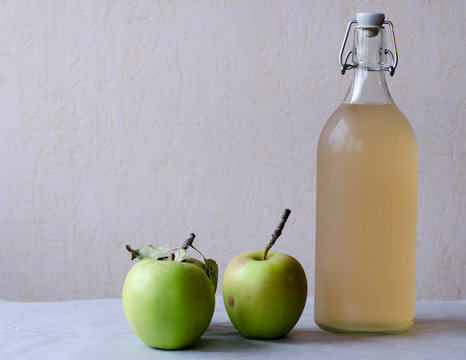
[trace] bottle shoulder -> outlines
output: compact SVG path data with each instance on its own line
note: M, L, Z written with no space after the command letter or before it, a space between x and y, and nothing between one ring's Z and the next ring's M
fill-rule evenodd
M340 148L350 148L356 150L364 145L364 148L368 148L367 144L371 143L373 148L377 144L384 145L388 145L394 142L406 142L417 145L415 134L412 127L407 119L394 103L388 104L350 104L342 103L333 113L327 121L320 135L318 145L320 147L328 145Z

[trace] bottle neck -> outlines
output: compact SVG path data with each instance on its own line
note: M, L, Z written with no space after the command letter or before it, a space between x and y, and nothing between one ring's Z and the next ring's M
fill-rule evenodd
M359 65L355 70L353 79L343 102L347 104L390 104L394 102L390 94L386 82L384 70L368 70L366 67Z
M386 48L385 29L380 26L371 26L367 27L359 26L354 31L353 49L352 54L353 66L355 73L349 89L344 99L344 103L351 104L389 104L393 102L386 83L384 67L387 59L386 52Z

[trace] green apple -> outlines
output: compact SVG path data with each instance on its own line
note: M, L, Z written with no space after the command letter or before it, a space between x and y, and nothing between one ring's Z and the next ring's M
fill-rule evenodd
M289 213L288 208L282 218L282 222L274 234L271 242L264 251L250 251L240 254L231 261L224 272L222 284L223 299L228 316L236 329L244 336L249 338L268 339L278 338L287 334L297 323L304 309L307 297L307 279L302 266L296 259L289 255L278 252L267 252L280 235Z
M205 264L196 259L185 257L186 249L181 248L171 249L167 247L154 247L147 245L135 250L127 246L134 258L139 257L140 261L131 268L125 279L122 292L122 301L125 314L131 328L140 339L149 346L162 349L180 349L190 346L201 337L210 324L215 307L216 265L212 259L205 259ZM164 256L169 252L178 250L176 256Z

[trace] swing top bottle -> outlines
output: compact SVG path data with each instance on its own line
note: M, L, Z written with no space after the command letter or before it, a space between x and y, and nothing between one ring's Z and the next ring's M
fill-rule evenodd
M343 102L330 117L324 127L319 138L317 156L316 253L315 284L315 321L322 329L339 332L362 334L389 334L403 332L412 326L414 319L418 154L416 137L410 124L394 103L387 87L385 73L394 74L398 60L393 25L384 19L384 15L376 13L363 13L357 15L357 21L350 22L340 54L341 72L354 69L354 77ZM354 30L354 42L352 50L343 58L345 46L352 25L357 25ZM385 25L391 29L393 52L387 49Z

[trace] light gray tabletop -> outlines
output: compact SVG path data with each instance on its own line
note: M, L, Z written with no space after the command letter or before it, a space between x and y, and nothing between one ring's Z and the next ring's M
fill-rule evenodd
M309 297L303 315L295 328L286 337L276 340L263 341L247 339L238 334L229 321L221 298L217 296L217 304L211 325L202 338L190 349L175 351L166 351L149 348L133 334L125 318L120 299L111 299L32 303L0 301L0 360L39 359L85 359L113 359L238 359L240 355L245 359L414 359L466 359L466 301L417 301L416 306L416 322L413 329L404 334L392 336L363 337L333 334L320 330L313 321L313 299Z

